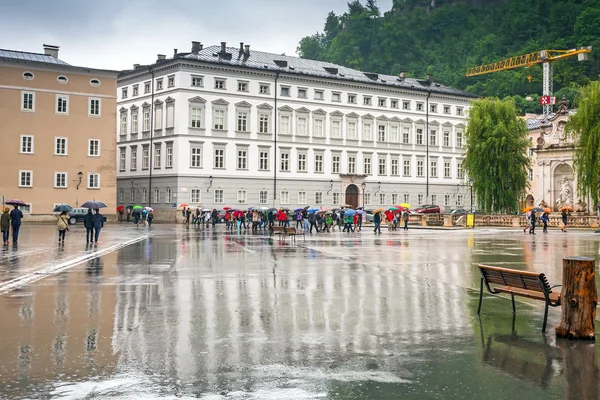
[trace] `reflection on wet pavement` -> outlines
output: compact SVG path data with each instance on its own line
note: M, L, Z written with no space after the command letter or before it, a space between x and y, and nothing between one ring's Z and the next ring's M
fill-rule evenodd
M541 305L535 302L518 302L515 320L508 299L489 295L485 300L481 322L476 315L479 279L475 264L484 263L546 272L552 282L560 280L562 257L569 255L595 256L599 249L596 236L584 232L533 237L506 230L481 229L473 231L419 231L374 237L370 234L314 236L293 245L263 236L239 236L209 231L159 226L148 238L0 297L0 398L114 399L167 398L240 399L502 399L559 398L598 399L597 351L594 345L556 341L553 334L540 335ZM559 310L550 310L549 333L558 320Z

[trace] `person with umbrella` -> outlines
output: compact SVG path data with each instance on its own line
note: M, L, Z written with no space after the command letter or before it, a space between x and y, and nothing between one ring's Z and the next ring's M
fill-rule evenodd
M377 234L377 233L381 234L381 230L380 226L382 218L381 216L381 212L384 210L378 209L377 211L376 209L373 217L374 227L374 233Z
M148 212L147 217L147 221L149 227L150 225L151 227L154 216L153 213L153 209L149 209Z
M218 213L216 209L213 209L212 214L211 212L212 225L213 229L215 229L218 217Z
M12 235L13 245L18 245L18 238L21 225L21 221L23 217L23 213L18 208L18 204L14 203L13 205L14 209L10 213L10 220L12 231ZM7 204L11 204L8 201Z
M403 212L402 216L404 224L404 230L407 231L408 229L408 223L410 218L409 214L408 209L405 209Z
M561 231L566 232L566 230L568 219L567 209L566 208L562 208L561 211L561 217L563 225L561 228Z
M95 208L95 213L93 219L93 223L94 233L95 243L96 247L98 245L98 241L101 229L102 229L104 221L103 222L104 218L100 213L100 211L98 207L96 210Z
M66 211L62 211L58 218L57 224L58 234L59 232L58 241L60 243L64 243L66 232L68 229L68 216Z
M90 242L93 243L94 241L93 233L94 223L94 216L92 213L92 209L88 208L88 212L87 213L84 217L84 226L86 230L86 244L87 246Z
M545 209L544 212L541 217L540 220L542 221L543 225L543 233L548 233L548 228L549 214Z
M8 245L9 241L10 220L9 209L8 207L4 207L2 215L0 217L0 231L2 232L3 242L4 245Z
M141 211L143 209L141 206L137 205L133 207L132 211L133 221L136 226L138 226L140 221Z

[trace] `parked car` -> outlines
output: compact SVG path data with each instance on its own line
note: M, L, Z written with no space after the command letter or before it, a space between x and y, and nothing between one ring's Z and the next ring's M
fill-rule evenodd
M88 212L88 208L74 208L68 213L69 219L69 223L70 225L74 225L78 222L83 222L85 216ZM103 222L106 222L107 218L103 214Z
M416 212L422 214L436 213L440 213L440 207L437 205L423 205L415 209Z

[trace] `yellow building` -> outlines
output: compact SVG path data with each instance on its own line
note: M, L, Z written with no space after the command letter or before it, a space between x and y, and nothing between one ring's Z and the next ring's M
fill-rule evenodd
M16 198L24 201L29 205L22 208L28 219L41 219L51 215L55 204L65 203L75 207L86 201L95 199L105 202L114 213L116 201L116 78L119 72L72 66L59 59L57 46L44 45L44 54L0 49L0 144L2 151L0 159L0 195L5 200Z

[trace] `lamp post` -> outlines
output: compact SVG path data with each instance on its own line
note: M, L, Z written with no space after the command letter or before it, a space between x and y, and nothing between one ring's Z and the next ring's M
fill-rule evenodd
M78 191L79 187L82 182L83 173L80 170L77 174L77 180L74 180L74 182L77 182L76 190ZM76 194L76 206L78 206L78 197Z
M334 184L333 180L330 180L330 187L327 193L328 196L329 194L332 190L333 186L333 182Z
M474 180L475 179L471 178L469 179L470 193L470 203L471 207L470 208L470 212L473 213L473 192L472 192Z
M209 179L209 185L207 189L207 194L212 186L213 180L213 176L211 176L213 175L209 176L208 181Z
M362 202L363 210L365 206L365 194L366 184L364 181L361 185L363 201Z

